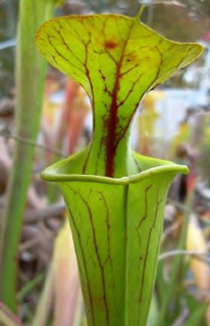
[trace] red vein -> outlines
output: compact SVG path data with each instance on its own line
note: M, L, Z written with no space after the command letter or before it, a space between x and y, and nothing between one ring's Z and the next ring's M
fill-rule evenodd
M90 304L92 321L93 321L93 326L95 325L95 319L93 305L93 301L90 287L90 283L88 275L88 271L86 261L85 256L82 245L81 236L76 224L70 207L67 200L66 201L66 202L70 215L72 223L77 235L78 241L79 246L82 257L86 278L86 283L88 291L89 300ZM71 191L75 194L75 191L72 189L67 185L66 185L69 189ZM79 260L78 261L79 263Z
M132 24L129 29L127 37L124 43L122 48L122 52L120 58L118 62L114 61L116 64L116 73L115 84L112 93L112 101L110 107L109 117L107 123L107 132L108 130L106 137L106 163L105 172L106 176L112 177L114 174L114 161L116 149L115 143L116 141L116 132L118 120L117 113L119 106L117 103L118 92L120 87L120 71L122 63L124 56L124 54L133 26ZM107 51L107 54L109 54L109 51Z
M137 229L138 231L144 221L146 220L148 212L148 193L150 189L151 189L153 185L151 184L147 186L145 192L144 200L145 208L145 212L143 217L140 221L137 227Z
M60 25L60 30L58 30L55 28L54 28L59 35L61 39L62 42L66 48L79 63L83 65L84 64L80 58L76 55L66 42L63 36L61 30L62 32L62 26L58 21L59 27Z
M158 187L157 196L157 203L155 212L155 216L153 222L153 223L149 231L148 239L147 244L145 256L143 265L143 271L140 284L141 286L141 288L139 298L139 306L138 317L138 321L137 325L140 325L140 316L141 310L140 308L142 300L143 292L145 284L145 280L146 266L147 266L149 250L152 233L156 225L157 218L160 204L163 202L164 198L160 199L160 200L158 199L159 195L159 189Z
M83 75L85 75L85 71L84 71L79 67L78 67L71 62L66 58L59 52L58 51L52 43L50 39L50 38L54 38L49 36L48 35L48 39L49 43L52 47L56 53L57 55L58 56L64 60L73 67L80 71L80 73L81 71ZM55 60L55 56L52 56L57 66L59 66L59 63L58 65L56 58ZM62 68L61 69L62 71Z
M109 314L107 298L106 291L105 276L104 269L104 265L102 264L100 256L98 247L97 242L94 224L91 210L87 202L78 191L71 190L79 196L81 200L84 204L87 209L90 222L92 230L93 238L93 242L95 250L96 255L101 272L102 281L103 291L103 299L105 307L105 311L106 315L107 326L109 325ZM70 186L69 189L71 189Z
M139 62L137 63L133 66L127 70L121 73L120 76L121 77L125 76L127 74L139 66Z
M139 81L143 75L144 74L141 74L137 77L136 81L134 81L130 89L125 97L118 105L119 107L123 106L126 101L127 101L134 89L134 88ZM133 114L132 115L133 117Z

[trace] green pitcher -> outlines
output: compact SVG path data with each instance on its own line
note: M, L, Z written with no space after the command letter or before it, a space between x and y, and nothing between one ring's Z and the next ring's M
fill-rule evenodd
M139 21L139 17L131 18L119 15L91 15L87 16L73 16L57 18L43 24L37 34L36 44L49 63L82 85L89 96L93 106L93 138L91 143L82 151L47 168L42 174L43 179L58 183L65 199L76 251L83 294L89 326L146 326L154 283L163 219L163 213L168 189L175 176L179 173L187 173L189 168L169 162L142 156L132 151L129 146L129 131L132 118L143 96L148 92L167 79L174 73L194 60L202 53L201 45L191 43L185 44L170 41L159 35Z

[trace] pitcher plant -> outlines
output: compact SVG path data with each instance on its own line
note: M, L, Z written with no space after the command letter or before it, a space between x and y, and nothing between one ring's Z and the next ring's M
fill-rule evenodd
M65 199L76 251L85 306L89 326L146 326L154 283L163 219L163 213L168 189L175 176L179 173L187 174L189 168L170 162L143 156L133 151L129 145L129 136L131 121L140 101L145 94L165 81L179 69L194 61L202 53L202 48L199 44L174 42L166 39L140 22L139 16L132 18L120 15L106 14L101 15L71 16L53 19L43 24L37 34L36 43L41 53L50 64L83 86L91 101L93 110L93 135L91 143L82 151L56 163L46 169L41 175L44 180L58 183Z

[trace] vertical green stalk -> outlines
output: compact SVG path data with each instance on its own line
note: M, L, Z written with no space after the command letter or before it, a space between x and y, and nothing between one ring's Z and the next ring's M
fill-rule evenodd
M7 0L5 3L6 10L7 24L7 37L14 37L15 29L15 25L16 21L15 12L13 8L13 5L11 0Z
M38 134L44 89L45 74L46 72L46 63L41 57L33 43L36 31L42 22L52 17L55 0L20 0L20 14L18 30L18 38L16 58L16 82L17 88L16 111L16 134L31 141L35 141ZM28 186L31 178L31 170L34 153L34 147L26 145L21 142L17 141L14 154L12 171L11 171L6 202L4 212L2 218L2 225L0 239L0 298L12 311L16 311L16 299L17 263L17 254L23 214Z

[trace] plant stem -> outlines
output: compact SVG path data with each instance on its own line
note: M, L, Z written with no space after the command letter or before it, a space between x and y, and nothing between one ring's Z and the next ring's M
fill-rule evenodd
M15 26L16 20L15 14L13 1L9 0L8 0L5 2L6 10L6 14L8 23L7 24L7 36L10 37L14 37L15 30Z
M28 282L27 283L21 290L18 294L18 301L20 301L21 302L27 294L31 292L36 286L40 285L40 283L44 280L45 276L45 273L41 272L43 273L38 274L35 278Z
M46 69L46 64L38 52L33 43L37 29L44 21L52 17L55 0L22 0L20 3L20 20L18 31L16 66L17 103L16 112L16 128L18 136L26 138L31 141L35 141L38 133L39 127ZM17 263L17 255L23 214L28 186L31 178L31 170L34 153L34 147L24 144L20 141L17 141L14 154L12 171L11 171L5 208L2 218L2 225L0 241L0 299L11 311L16 312L16 299Z
M47 323L50 313L52 307L53 299L53 273L54 275L53 269L53 265L51 262L45 281L41 296L40 295L38 306L37 306L35 314L31 323L32 326L43 326L47 325Z

